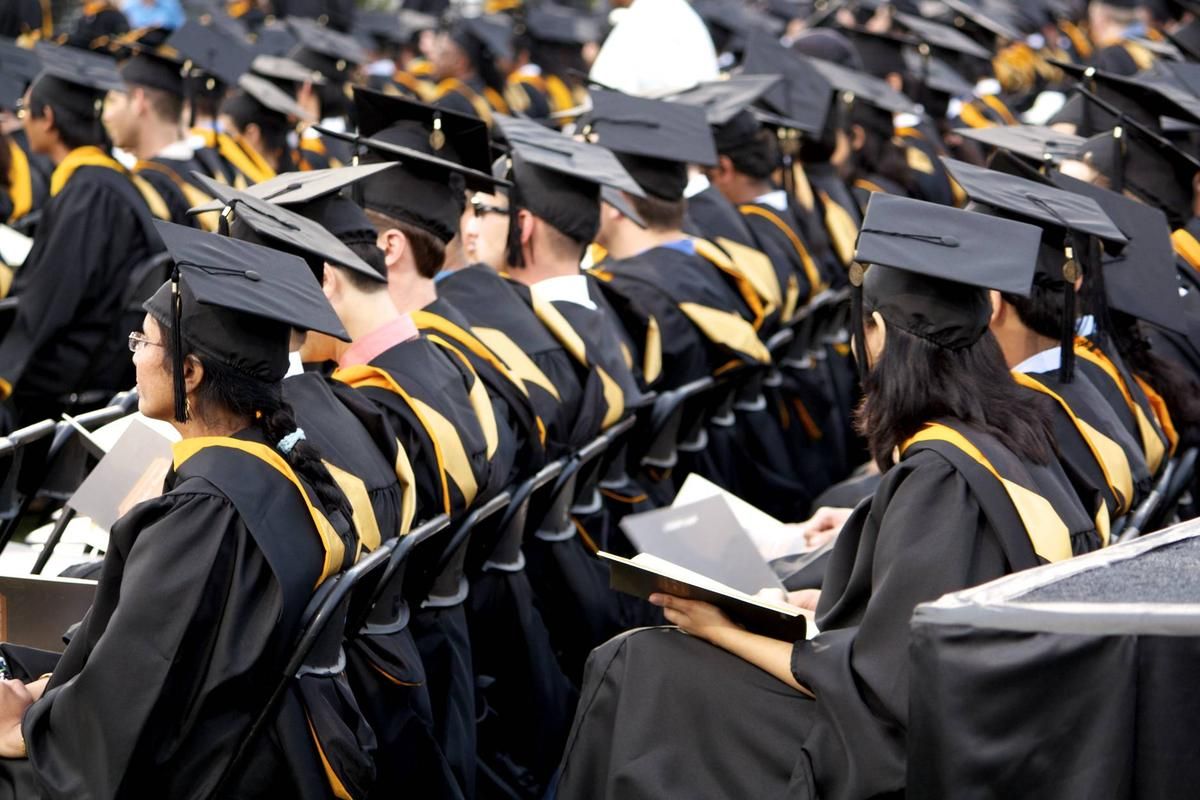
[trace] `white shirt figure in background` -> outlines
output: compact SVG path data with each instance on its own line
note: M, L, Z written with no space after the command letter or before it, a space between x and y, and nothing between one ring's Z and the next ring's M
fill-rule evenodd
M702 82L719 78L718 60L709 32L701 19L686 0L612 0L614 27L595 59L589 77L600 84L630 94L647 97L659 97L684 90Z

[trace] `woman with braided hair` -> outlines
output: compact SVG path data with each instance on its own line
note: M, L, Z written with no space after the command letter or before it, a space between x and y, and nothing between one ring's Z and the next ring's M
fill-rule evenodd
M253 721L265 709L300 632L304 610L321 582L353 564L361 548L349 504L280 396L293 328L346 335L312 275L297 258L274 250L162 222L158 229L176 265L173 277L148 301L142 330L129 335L143 415L171 422L180 434L162 496L139 504L114 525L92 608L61 656L4 645L3 651L18 679L0 682L0 757L0 797L211 797L329 796L333 781L362 797L373 778L371 731L361 721L342 677L303 677L285 696L269 732L247 738ZM331 746L322 723L336 718L344 739Z

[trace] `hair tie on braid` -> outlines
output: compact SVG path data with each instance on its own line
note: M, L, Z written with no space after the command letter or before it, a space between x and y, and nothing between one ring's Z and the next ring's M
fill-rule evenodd
M279 451L287 456L299 442L307 438L303 429L298 427L290 433L281 438L276 446Z

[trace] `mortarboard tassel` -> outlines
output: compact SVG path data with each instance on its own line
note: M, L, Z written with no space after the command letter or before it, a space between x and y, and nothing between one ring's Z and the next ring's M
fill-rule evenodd
M172 359L174 406L174 413L176 421L183 423L188 421L186 391L184 375L183 333L182 326L182 297L179 284L180 278L180 271L177 263L173 269L171 277L172 309L173 347Z
M521 268L525 266L521 248L521 233L518 215L521 203L519 190L515 182L509 189L509 225L507 239L507 262L510 267ZM509 168L510 175L512 168L510 161Z
M856 360L856 368L860 386L865 383L868 368L865 340L865 325L863 317L864 306L862 285L865 277L865 266L857 262L852 262L849 269L849 278L851 285L851 298L852 302L851 311L852 319L851 323L854 341L854 349Z
M1075 283L1079 275L1079 268L1075 254L1074 235L1068 232L1065 253L1067 259L1063 267L1063 302L1064 307L1061 333L1059 378L1062 383L1070 383L1073 377L1074 365L1074 342L1076 330L1076 294Z

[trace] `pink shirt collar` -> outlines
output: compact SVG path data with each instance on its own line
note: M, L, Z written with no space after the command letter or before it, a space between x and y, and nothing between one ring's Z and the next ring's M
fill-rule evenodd
M339 366L344 367L367 364L386 351L399 344L417 338L418 330L410 315L404 314L354 341L350 347L344 352L339 360Z

